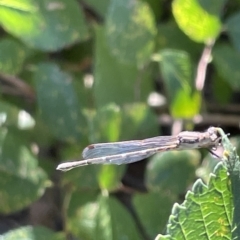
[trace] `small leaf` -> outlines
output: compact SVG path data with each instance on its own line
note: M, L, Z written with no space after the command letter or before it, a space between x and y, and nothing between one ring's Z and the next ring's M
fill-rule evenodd
M16 131L8 131L5 135L2 131L1 142L0 180L0 196L1 200L0 211L1 213L8 214L19 210L29 205L39 198L43 194L46 187L49 186L50 181L48 181L46 174L37 165L37 160L29 150L27 144L22 140L27 138L21 132L14 130Z
M39 107L41 116L46 123L57 138L66 140L71 141L75 141L80 139L80 134L84 127L85 122L83 117L80 111L79 103L73 88L71 76L67 73L60 70L58 66L52 63L42 63L37 66L37 68L34 73L34 77L36 88Z
M171 112L174 117L181 117L188 118L193 116L199 113L201 105L201 96L198 92L193 89L193 83L192 68L190 59L189 55L185 52L165 49L159 52L161 60L160 63L160 68L163 76L166 89L170 103L170 108Z
M14 75L20 72L22 69L23 64L27 56L27 52L22 44L14 40L5 38L7 39L0 40L0 59L1 73L9 74L10 75Z
M56 1L46 0L27 0L23 1L7 0L2 0L0 3L0 23L6 31L19 38L27 44L35 48L45 51L56 51L66 46L77 42L78 41L86 39L87 35L87 30L81 9L76 1L68 1L60 0Z
M12 230L0 236L1 238L2 236L4 240L25 240L29 239L40 240L44 239L59 240L64 240L65 238L62 234L56 233L44 227L36 226L38 227L27 226L25 227L23 227Z
M213 64L215 65L218 72L224 79L232 88L234 90L239 90L240 88L240 80L239 82L240 76L240 71L239 66L240 58L240 54L229 46L227 45L221 45L217 47L216 47L213 52Z
M198 235L197 239L218 239L220 238L231 239L232 234L231 229L233 207L232 196L230 190L229 179L225 166L224 168L221 162L215 169L215 174L212 174L208 186L204 185L201 180L197 180L193 187L192 191L189 191L186 196L186 199L182 205L175 204L172 211L172 214L169 219L169 223L167 227L167 232L171 237L170 239L195 239ZM158 239L168 239L163 236L163 238L159 235Z
M154 38L156 34L156 28L153 14L146 2L134 0L123 1L113 0L110 4L107 18L106 27L106 34L109 45L110 52L120 60L120 61L133 64L137 63L142 64L149 60L151 54L152 54L154 46Z
M211 39L215 39L219 35L221 28L221 23L219 17L206 11L200 4L197 0L174 0L172 5L173 9L173 13L176 21L183 32L196 42L206 42ZM211 4L215 7L214 3Z

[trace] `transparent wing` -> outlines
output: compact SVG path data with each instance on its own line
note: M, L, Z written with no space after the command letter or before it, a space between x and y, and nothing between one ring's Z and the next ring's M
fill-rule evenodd
M82 153L82 157L85 159L89 159L116 155L127 153L136 152L143 150L161 147L166 147L169 145L174 145L179 143L177 137L171 136L157 136L159 137L155 137L142 140L137 140L127 141L108 143L104 143L94 144L90 145L84 149ZM141 158L145 158L145 156Z
M160 147L150 148L133 152L134 151L121 154L110 155L88 159L77 161L64 163L60 164L57 168L58 170L67 171L73 168L86 165L95 164L118 164L116 165L132 163L138 161L139 161L152 155L158 152L166 151L176 149L178 145L175 143L171 144L173 145L162 146Z

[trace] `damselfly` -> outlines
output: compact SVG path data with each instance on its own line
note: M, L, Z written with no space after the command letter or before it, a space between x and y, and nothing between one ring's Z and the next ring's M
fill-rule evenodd
M220 139L217 128L211 127L204 132L185 131L181 132L177 135L173 136L160 136L146 139L142 140L137 140L117 142L107 143L102 143L94 144L90 145L83 150L82 156L84 160L81 160L63 163L57 166L57 170L67 171L73 168L86 165L95 164L118 164L116 165L132 163L143 159L149 157L158 152L161 152L173 150L181 150L201 148L216 148L219 144Z

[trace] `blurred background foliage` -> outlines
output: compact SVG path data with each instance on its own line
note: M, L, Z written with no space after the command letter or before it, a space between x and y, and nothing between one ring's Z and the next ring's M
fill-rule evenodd
M0 0L0 167L0 232L4 239L132 239L152 239L159 233L164 233L172 205L176 202L182 202L187 191L199 176L206 182L217 161L205 152L193 151L168 153L154 156L150 162L146 160L125 166L89 166L62 173L55 170L59 162L74 159L80 159L83 148L91 143L148 138L154 136L175 134L183 130L194 130L201 131L212 125L222 127L233 135L237 135L239 130L240 98L240 1L214 0L124 0L97 0Z

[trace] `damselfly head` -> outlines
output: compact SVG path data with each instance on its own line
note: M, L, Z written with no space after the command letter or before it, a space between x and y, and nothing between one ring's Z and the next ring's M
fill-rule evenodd
M221 137L219 133L217 128L215 127L210 127L207 129L207 133L208 133L211 140L214 144L215 149L216 148L220 145L221 139Z

